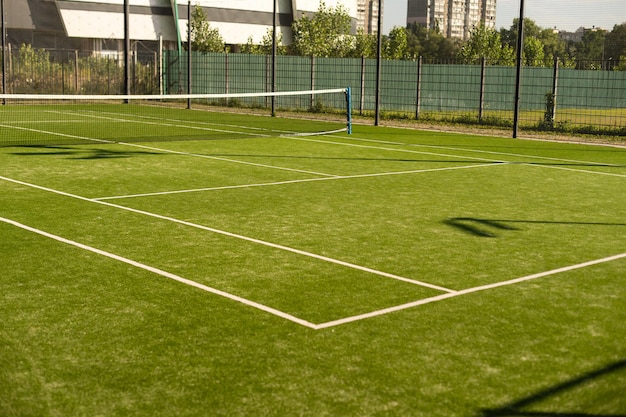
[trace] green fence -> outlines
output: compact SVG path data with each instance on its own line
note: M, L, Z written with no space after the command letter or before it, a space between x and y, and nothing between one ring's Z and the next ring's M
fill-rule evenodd
M514 67L490 66L483 63L468 65L419 61L382 61L382 67L380 108L384 117L394 117L441 121L506 125L512 124L513 118L516 72ZM626 71L598 71L561 68L556 63L554 68L525 67L522 72L520 106L520 126L524 128L557 129L624 134L626 129ZM278 56L276 64L276 91L288 91L348 87L352 88L354 114L372 114L376 105L376 60L368 59ZM226 93L271 91L271 57L245 54L192 53L192 93ZM187 55L180 57L175 53L165 54L166 93L187 92Z
M516 76L514 67L491 66L483 62L470 65L445 62L419 61L383 61L380 97L380 110L383 118L401 118L427 121L471 123L506 126L512 125ZM556 63L553 68L523 67L519 125L524 129L541 129L626 135L626 71L562 69ZM243 93L272 91L272 57L246 54L192 53L191 81L189 79L187 52L163 51L161 62L157 53L131 55L131 92L135 94L172 94L188 92L190 85L192 93ZM120 56L98 56L77 51L55 50L35 50L24 45L20 49L7 50L6 93L71 94L120 94L124 86L124 64ZM355 58L320 58L289 56L277 56L275 82L276 91L296 91L351 87L354 115L372 115L376 108L376 60ZM269 107L268 99L251 100L227 100L222 104ZM298 108L319 106L313 97L304 97ZM599 68L613 68L609 65L595 65Z

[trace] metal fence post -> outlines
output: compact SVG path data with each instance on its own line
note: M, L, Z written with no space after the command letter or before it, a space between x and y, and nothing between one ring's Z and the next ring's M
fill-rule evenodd
M316 64L314 56L310 56L310 90L315 90L315 64ZM311 98L310 107L311 109L315 108L315 94L311 94Z
M229 55L226 51L224 54L225 68L225 94L229 94L230 90L229 79ZM227 108L229 104L229 100L227 96L226 101Z
M364 56L361 57L360 89L359 112L360 115L362 115L364 110L365 90L366 64L366 60Z
M423 57L419 55L417 62L417 69L416 92L416 100L415 115L415 119L418 120L419 118L421 107L421 91L422 71Z
M7 58L6 56L7 52L6 37L5 14L5 9L4 0L0 0L0 4L1 34L2 60L2 93L5 94L7 93L7 85L6 80L7 70L6 66ZM6 104L6 99L2 99L2 104Z
M556 116L557 98L558 82L559 64L558 57L555 56L554 59L553 84L552 82L552 99L551 120L552 124L555 122Z
M130 75L130 4L129 0L124 0L124 94L130 95L131 91ZM126 98L123 102L127 103L130 101Z
M481 76L480 83L479 112L478 116L479 122L482 122L484 113L484 102L485 84L486 62L486 57L482 57L481 64Z
M192 95L192 43L191 18L192 14L191 9L191 1L188 1L188 5L187 16L188 20L187 43L187 53L188 51L187 60L187 93ZM191 109L191 100L189 97L187 100L187 109Z
M75 55L74 53L75 61L75 90L78 95L79 92L79 61L78 63L79 58L79 54L78 50L75 50Z

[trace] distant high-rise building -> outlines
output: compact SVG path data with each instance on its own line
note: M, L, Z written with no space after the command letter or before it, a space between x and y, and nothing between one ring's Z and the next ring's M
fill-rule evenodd
M378 0L357 0L357 28L363 28L364 33L371 34L377 34L379 13L378 6Z
M408 0L407 15L407 24L416 23L438 31L446 37L465 39L469 38L472 28L481 24L488 28L495 28L496 10L496 0Z

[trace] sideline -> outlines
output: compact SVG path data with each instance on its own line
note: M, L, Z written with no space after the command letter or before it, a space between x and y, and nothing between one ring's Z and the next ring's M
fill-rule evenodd
M54 240L63 243L121 262L179 282L222 297L229 299L274 315L309 328L316 329L316 325L307 321L281 311L226 292L199 283L151 266L108 252L74 241L40 230L6 218L0 217L0 222L6 223L22 229Z
M404 304L363 314L324 323L316 325L316 329L322 329L341 325L353 322L371 318L411 308L422 305L455 297L478 292L515 284L565 272L585 268L591 266L626 258L626 253L622 253L617 255L607 257L578 264L539 273L505 281L469 288L451 293L443 294L409 303Z
M119 209L142 215L183 225L237 239L273 248L338 265L348 268L420 286L448 293L454 292L454 290L447 288L374 269L317 254L294 248L258 239L198 224L133 208L107 202L96 200L49 188L17 180L2 176L0 176L0 180L9 182L76 199Z
M352 316L319 324L315 324L292 315L256 302L213 288L160 269L108 252L55 235L0 216L0 222L5 223L42 236L130 265L181 283L246 305L314 330L321 330L376 317L411 308L464 295L524 282L544 277L626 258L626 253L616 255L586 262L509 280L447 293L436 296L359 315Z

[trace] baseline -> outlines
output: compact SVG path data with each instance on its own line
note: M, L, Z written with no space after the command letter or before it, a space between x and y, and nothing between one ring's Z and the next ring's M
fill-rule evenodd
M246 305L263 311L309 328L315 329L316 325L300 318L281 311L247 299L199 283L182 277L172 273L130 259L71 240L31 227L10 219L0 217L0 221L22 229L54 240L124 263L179 282L199 289Z
M319 324L315 324L281 311L253 301L207 286L160 269L108 252L31 227L10 219L0 217L0 222L2 222L45 237L130 265L181 283L246 305L314 330L320 330L380 316L399 311L455 297L528 281L544 277L626 258L626 253L611 256L586 262L505 281L448 293L363 314L344 318Z
M534 164L524 163L524 165L529 166L548 169L554 169L567 171L571 172L582 173L586 173L600 175L616 177L622 178L626 178L626 174L618 174L599 171L593 171L581 169L577 169L557 166L541 165Z
M316 329L323 329L371 318L431 303L464 295L492 289L511 285L544 277L574 270L585 268L591 266L614 261L622 259L626 259L626 253L622 253L616 255L551 270L518 278L457 291L432 297L379 310L359 315L344 318L316 325Z
M502 152L473 149L461 148L445 146L406 143L389 141L361 138L351 136L349 137L340 137L343 139L366 142L403 146L452 150L456 151L478 153L482 153L492 155L497 155L518 157L531 158L554 161L563 162L585 164L599 166L619 167L621 165L603 163L599 162L591 161L577 160L562 158L549 157ZM576 145L590 145L592 144L576 143ZM613 146L611 145L600 145L596 144L593 146ZM588 171L586 172L598 173L594 171Z

